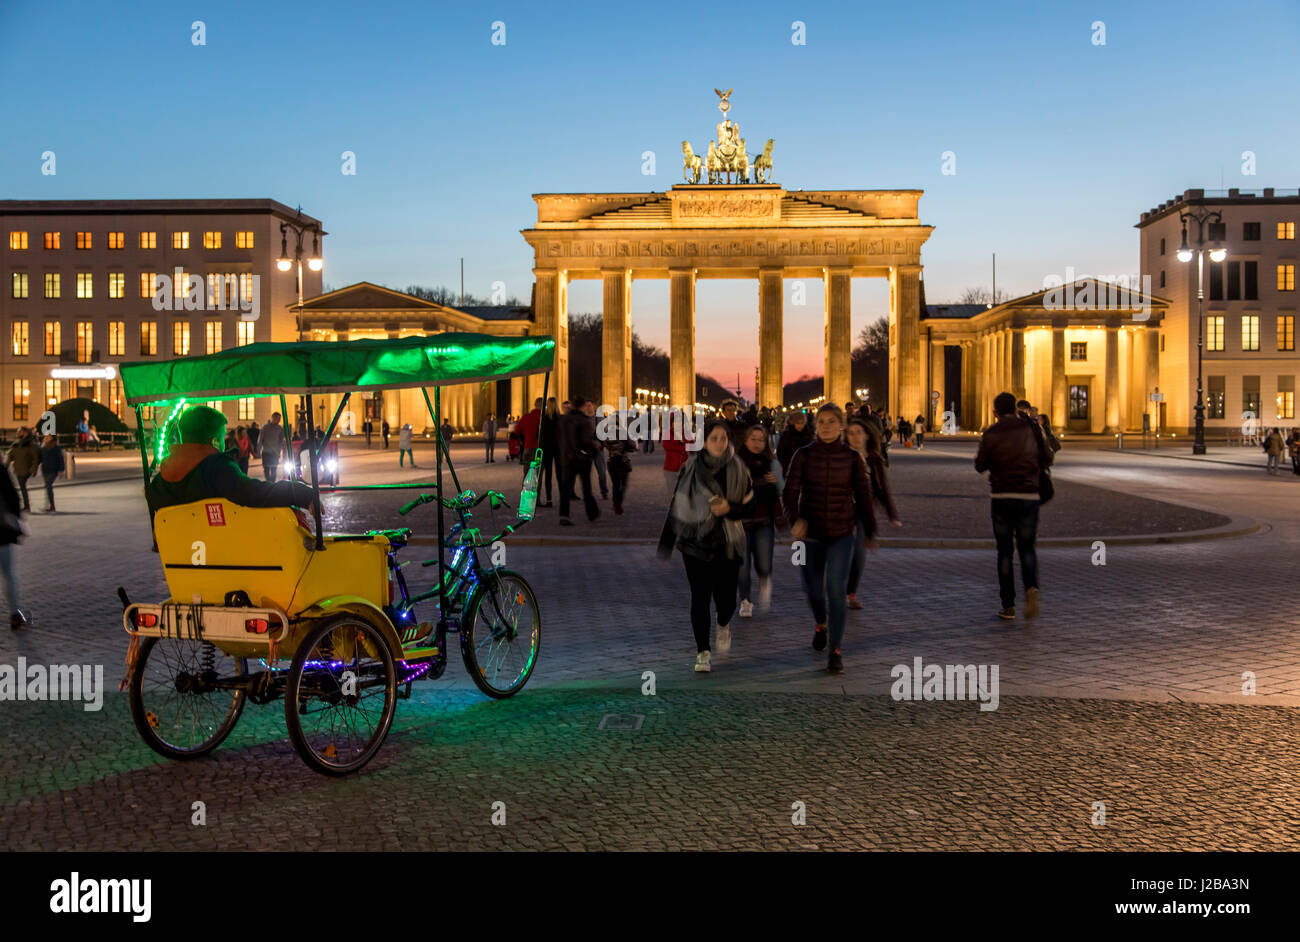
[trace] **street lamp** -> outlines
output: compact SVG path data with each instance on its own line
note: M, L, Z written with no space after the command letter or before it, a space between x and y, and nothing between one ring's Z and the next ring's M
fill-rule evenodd
M1194 213L1179 213L1182 226L1182 243L1176 254L1179 262L1190 263L1194 254L1197 260L1198 339L1197 394L1195 409L1195 436L1192 450L1194 455L1202 455L1206 453L1204 426L1203 378L1202 374L1204 331L1203 304L1204 297L1203 284L1203 264L1206 251L1205 224L1209 222L1218 224L1223 220L1219 211L1202 210ZM1215 238L1209 242L1208 252L1212 262L1219 263L1226 259L1226 248ZM1197 223L1197 241L1195 250L1189 245L1187 225L1189 218Z

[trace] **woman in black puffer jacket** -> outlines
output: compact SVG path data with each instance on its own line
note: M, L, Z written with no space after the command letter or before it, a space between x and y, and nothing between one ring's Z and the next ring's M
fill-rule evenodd
M795 452L787 472L783 501L795 541L805 541L804 583L816 622L813 648L818 651L826 649L829 634L828 670L834 674L842 671L841 644L847 613L847 586L859 521L868 540L875 534L871 486L866 466L860 455L842 440L845 426L842 409L828 402L817 411L815 441Z

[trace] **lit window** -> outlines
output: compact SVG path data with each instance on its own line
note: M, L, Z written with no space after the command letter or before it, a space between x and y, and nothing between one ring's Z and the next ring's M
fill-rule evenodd
M189 231L173 231L172 238L173 249L189 249Z
M109 356L125 356L125 339L126 333L125 322L120 320L109 321L108 327L109 333Z
M157 322L153 320L142 320L140 327L140 356L155 356L157 352Z
M76 248L79 250L88 250L92 248L92 233L87 231L78 231L76 234Z
M1294 396L1295 398L1294 388L1290 390L1280 390L1276 395L1277 419L1294 419Z
M236 325L237 329L237 338L236 342L238 346L248 345L254 342L254 321L246 321L241 319L237 321Z
M1207 389L1207 419L1224 419L1226 415L1226 387L1225 376L1208 376Z
M243 421L252 421L255 417L254 398L250 397L238 399L238 420Z
M16 421L28 421L30 416L29 410L30 390L29 381L25 379L14 379L13 384L13 397L12 418Z
M1277 315L1277 342L1279 351L1291 351L1295 350L1294 341L1294 315Z
M26 250L28 247L28 233L25 231L10 231L9 248L12 250Z
M61 296L61 274L48 272L44 274L44 297L47 299L59 299Z
M1083 342L1071 342L1070 347L1070 359L1073 361L1087 361L1087 341Z
M189 354L190 340L190 326L188 322L182 321L178 321L173 324L173 354L176 356L185 356Z
M1259 351L1259 315L1243 315L1241 319L1242 335L1242 351Z
M44 232L44 248L47 250L59 250L61 247L61 232Z
M182 269L178 269L173 272L172 294L176 308L183 308L183 301L188 297L189 277L187 273Z
M29 295L29 277L27 273L15 272L12 275L12 297L16 299L26 299Z
M1277 238L1280 240L1295 240L1295 222L1279 222L1277 225Z
M124 248L124 232L110 232L107 234L108 240L108 248L111 250L119 250Z
M124 397L122 384L121 380L112 380L109 385L110 393L110 409L121 419L124 409Z
M157 274L152 272L147 272L139 274L139 291L141 299L149 299L153 297L156 289L157 279Z
M82 299L89 299L93 297L93 275L90 273L77 273L77 298Z
M61 351L61 326L59 321L46 321L44 325L44 354L47 356L58 356Z
M45 402L51 406L59 402L62 397L61 390L61 380L55 379L47 379L45 382Z
M93 363L93 323L88 321L78 321L77 326L77 338L76 357L78 363Z
M108 275L108 295L110 299L119 299L124 298L125 284L125 274L122 272L110 272Z
M1295 264L1279 264L1277 267L1277 291L1293 291L1295 280Z
M209 319L205 325L206 353L211 354L219 352L222 348L222 326L220 321L215 319Z
M12 350L14 356L29 356L29 329L28 322L15 320L12 325Z
M1224 315L1211 315L1206 318L1206 351L1221 351L1225 350L1224 341Z
M139 248L144 249L156 249L156 239L157 235L156 231L143 231L139 233Z
M251 274L239 274L239 297L244 301L251 302L253 299L253 289L254 279L258 276Z
M204 231L203 241L205 249L221 249L221 232L217 231Z
M254 232L250 230L248 231L236 231L236 247L240 249L250 249L254 248Z

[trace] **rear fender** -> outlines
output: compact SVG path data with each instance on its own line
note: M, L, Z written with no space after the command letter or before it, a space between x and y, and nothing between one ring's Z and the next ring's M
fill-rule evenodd
M402 649L401 641L392 623L384 612L367 599L357 596L341 595L322 600L298 613L298 619L316 621L342 614L350 614L358 617L370 624L380 631L395 660L400 660Z

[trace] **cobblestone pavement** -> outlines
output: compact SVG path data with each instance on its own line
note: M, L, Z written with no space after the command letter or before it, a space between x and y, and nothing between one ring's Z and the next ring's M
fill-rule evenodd
M868 560L869 608L850 614L843 676L832 679L808 644L811 624L787 547L778 549L773 610L734 623L736 642L711 675L695 675L680 560L657 562L649 544L511 547L508 563L533 581L546 618L542 655L530 686L513 701L487 702L454 659L442 680L417 684L380 756L358 777L329 782L302 767L285 738L282 704L248 708L230 740L210 759L180 766L161 759L140 743L121 695L111 692L98 714L73 703L0 703L0 742L7 770L0 782L0 846L32 848L207 847L962 848L1281 848L1299 844L1295 709L1300 703L1300 617L1290 599L1300 527L1295 478L1244 468L1081 451L1056 472L1061 480L1263 523L1253 536L1171 545L1110 547L1103 567L1090 547L1041 550L1044 613L1035 623L997 621L993 554L976 550L883 549ZM0 638L0 663L100 663L115 690L126 646L114 589L121 583L139 600L164 595L137 484L120 481L67 489L58 516L32 518L33 535L19 550L21 584L38 627ZM896 702L889 698L892 666L923 663L999 665L999 709L983 713L975 702ZM643 715L638 731L597 730L605 713ZM209 804L207 828L187 824L194 800ZM508 826L489 825L490 804L506 801ZM1107 826L1091 826L1092 802L1106 801ZM806 802L808 826L790 825L794 801ZM657 696L642 696L644 671L655 673ZM1243 696L1243 672L1253 672L1258 693Z

